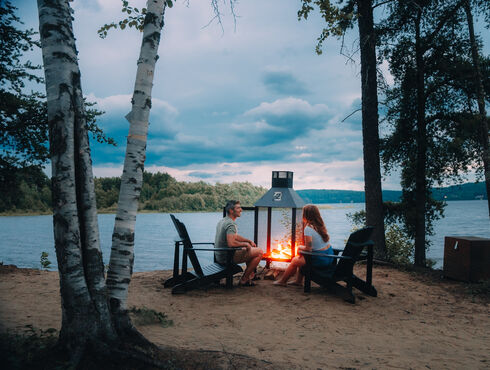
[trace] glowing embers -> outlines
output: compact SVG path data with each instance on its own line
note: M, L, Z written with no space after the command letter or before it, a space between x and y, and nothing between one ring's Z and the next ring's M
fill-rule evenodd
M274 246L273 246L269 256L266 256L270 259L276 261L280 261L289 262L293 257L297 255L298 251L298 247L296 243L294 250L294 255L292 255L293 251L291 244L291 240L286 241L288 242L282 242L278 243Z

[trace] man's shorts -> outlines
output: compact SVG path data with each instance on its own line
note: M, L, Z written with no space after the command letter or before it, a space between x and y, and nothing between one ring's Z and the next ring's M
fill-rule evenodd
M251 257L249 250L250 249L240 249L242 250L238 250L234 253L233 262L237 264L243 263L249 261Z

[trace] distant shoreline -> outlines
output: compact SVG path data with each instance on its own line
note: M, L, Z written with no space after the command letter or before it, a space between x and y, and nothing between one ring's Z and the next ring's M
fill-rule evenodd
M16 212L0 212L0 217L10 217L37 216L52 215L52 212L23 211ZM192 213L215 212L221 212L221 210L190 210L186 211L178 210L169 211L149 210L140 210L137 212L141 214L164 213ZM365 203L363 202L331 202L329 203L314 203L321 209L330 209L335 208L331 205L343 205L347 207L353 204ZM116 209L101 209L103 210L98 210L98 214L116 214ZM449 200L445 200L450 202L457 201L487 201L487 199L453 199Z

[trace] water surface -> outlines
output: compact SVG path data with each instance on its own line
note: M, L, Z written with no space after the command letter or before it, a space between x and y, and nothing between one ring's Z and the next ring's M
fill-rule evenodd
M14 264L19 267L40 268L40 255L44 251L49 253L49 259L52 263L51 269L57 268L52 229L52 216L10 216L0 218L0 262L7 264ZM149 214L138 214L136 223L134 271L144 271L160 269L171 269L173 265L174 241L177 236L169 215L165 213L153 213ZM449 201L445 211L446 217L435 222L435 235L429 239L434 243L427 253L428 257L435 260L437 269L443 265L444 236L474 236L490 238L490 224L486 200L476 200L472 201ZM326 223L334 247L342 248L353 227L346 215L365 208L362 202L352 204L334 204L322 205L321 213ZM207 213L181 213L175 215L187 226L192 242L207 242L214 241L215 225L222 216L222 212L209 212ZM108 264L115 214L101 214L99 218L99 226L104 263ZM239 224L239 233L253 239L253 216L244 214ZM212 253L200 252L200 257L204 262L212 260Z

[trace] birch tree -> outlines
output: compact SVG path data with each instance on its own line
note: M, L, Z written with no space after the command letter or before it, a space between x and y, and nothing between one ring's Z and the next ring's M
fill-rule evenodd
M75 363L83 356L90 342L104 339L113 341L117 336L113 329L106 297L106 288L104 280L104 269L100 247L95 199L95 195L84 107L76 49L71 21L71 10L66 0L38 0L39 24L47 95L48 119L50 130L50 147L52 167L53 220L55 247L59 267L60 289L62 300L62 323L59 342L67 349Z
M115 306L108 297L99 238L93 176L77 53L71 19L71 9L67 0L38 0L40 32L46 85L52 168L53 220L56 252L58 261L62 302L62 324L59 344L69 355L72 363L78 364L88 353L107 350L108 344L119 344L137 340L151 346L133 327L126 311L118 315L121 310L112 310L117 313L113 316L109 307ZM141 183L141 174L144 158L149 109L151 105L150 94L154 67L160 34L163 24L164 0L156 1L150 0L147 14L145 18L142 53L140 58L132 112L128 118L131 122L126 163L135 162L133 166L127 163L123 178L127 185L134 181ZM130 191L124 189L121 198L130 219L136 217L129 211L133 202L124 203L126 199L131 198ZM132 268L132 263L120 262L116 259L113 276L126 267ZM118 251L119 244L116 248L116 254L124 254L128 250ZM120 231L122 238L128 238L124 231ZM118 216L119 221L126 220L125 216ZM120 324L121 320L125 322L124 331ZM127 306L124 301L118 308ZM153 51L148 53L146 45Z
M136 218L142 185L149 119L154 72L161 32L164 22L163 18L166 6L166 0L149 0L143 30L143 34L132 102L132 109L126 117L130 124L124 165L119 196L117 212L112 240L112 246L107 281L109 292L111 310L117 328L124 331L133 330L126 305L129 285L132 273L134 260L134 239Z
M69 0L38 0L40 32L46 84L52 167L53 220L62 302L62 326L60 334L59 348L70 357L70 362L76 366L93 354L113 365L119 363L131 368L126 359L137 359L153 366L166 367L160 363L152 361L147 355L157 348L140 334L131 323L127 307L128 288L132 273L134 258L134 229L141 187L145 157L154 70L166 6L172 4L171 0L149 0L141 22L133 20L133 24L143 30L143 35L132 103L132 110L126 117L130 124L116 220L113 235L113 243L107 280L104 279L104 269L99 239L94 184L84 104ZM124 6L128 6L127 1L123 1Z

